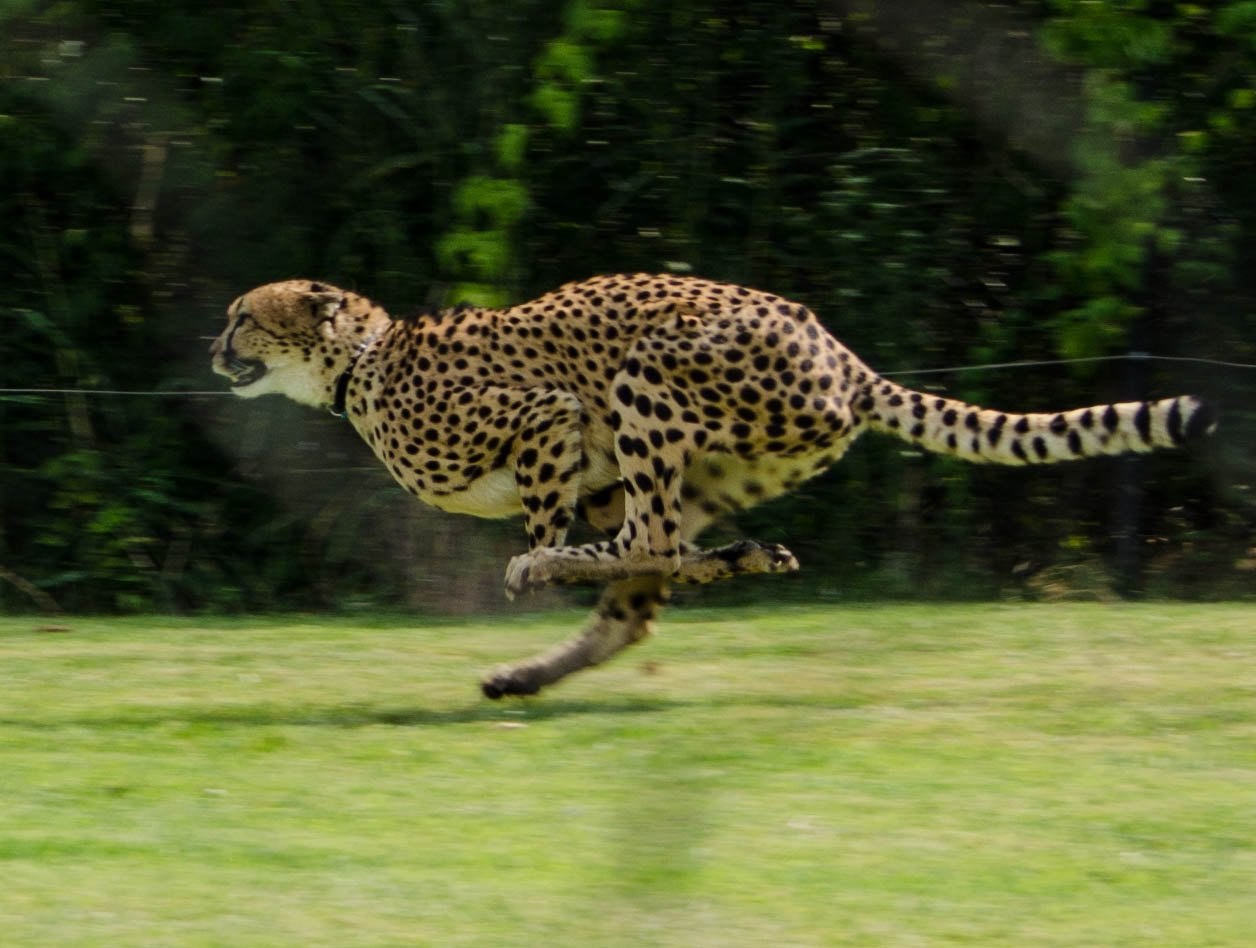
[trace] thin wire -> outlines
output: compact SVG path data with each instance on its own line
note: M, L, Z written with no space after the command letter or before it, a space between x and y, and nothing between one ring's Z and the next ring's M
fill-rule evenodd
M230 390L192 391L112 390L108 389L48 388L0 388L0 395L71 395L69 394L96 396L140 396L169 398L219 396L231 395Z
M1125 354L1064 359L1033 360L965 365L917 369L903 369L877 373L884 377L971 372L1058 366L1119 361L1153 361L1196 364L1237 369L1256 370L1256 364L1195 357L1153 355L1148 353L1134 352ZM0 388L0 396L19 395L49 396L66 395L177 398L218 397L233 395L228 390L158 391L64 388Z
M905 369L878 373L883 376L938 374L1068 365L1120 361L1154 361L1199 364L1222 367L1256 370L1256 364L1235 362L1196 357L1165 356L1136 352L1127 354L1066 359L1036 360L918 369Z

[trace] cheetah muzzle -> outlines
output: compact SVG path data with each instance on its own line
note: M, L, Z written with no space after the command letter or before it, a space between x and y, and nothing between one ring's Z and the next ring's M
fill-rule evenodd
M688 276L606 276L569 284L530 302L502 310L464 308L398 322L364 296L300 279L258 287L230 305L227 327L210 349L214 367L243 398L272 393L343 413L400 485L420 500L447 511L486 517L521 516L530 547L507 564L505 587L509 597L555 583L606 583L606 590L581 634L545 653L496 671L482 685L489 697L533 693L572 672L600 663L648 634L673 582L706 583L749 574L793 572L799 563L785 547L746 540L710 550L694 544L705 528L722 517L781 495L833 465L866 429L893 434L919 447L976 462L1031 465L1183 445L1215 429L1215 411L1195 396L1094 406L1051 413L1011 414L911 390L878 375L826 331L810 309L769 293ZM602 533L605 539L567 546L567 531L578 516Z
M225 363L226 367L230 374L229 384L233 387L241 387L253 384L261 379L268 370L264 362L257 360L242 360L238 358L233 358Z

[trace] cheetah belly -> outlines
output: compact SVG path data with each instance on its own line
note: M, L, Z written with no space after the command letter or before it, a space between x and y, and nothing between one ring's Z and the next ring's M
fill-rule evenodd
M732 512L747 509L791 491L830 466L844 454L849 444L848 440L829 447L793 457L767 456L743 458L723 453L712 453L699 457L686 469L684 481L688 498L704 506L707 514Z
M502 467L489 472L468 483L466 487L456 492L439 494L428 492L419 494L421 500L444 511L492 519L512 517L522 513L522 507L513 469L509 467Z

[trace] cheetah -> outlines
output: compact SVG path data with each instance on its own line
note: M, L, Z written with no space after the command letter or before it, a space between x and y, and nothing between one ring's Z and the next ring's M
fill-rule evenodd
M396 321L366 296L307 279L261 285L230 304L226 328L211 346L212 367L245 399L275 393L346 418L405 491L444 511L494 518L522 515L529 550L510 559L504 576L507 596L557 583L605 583L597 607L580 634L544 653L497 669L481 682L488 697L534 694L571 673L602 662L649 634L673 582L707 583L738 575L795 571L799 563L786 547L744 540L711 550L695 544L704 529L723 516L780 496L836 463L865 429L888 432L922 448L976 462L1029 465L1183 445L1215 429L1215 411L1196 396L1092 406L1051 413L1011 414L909 389L879 375L828 333L809 308L767 292L683 275L604 275L568 285L504 310L461 307ZM591 524L605 539L565 546L566 535L577 517Z

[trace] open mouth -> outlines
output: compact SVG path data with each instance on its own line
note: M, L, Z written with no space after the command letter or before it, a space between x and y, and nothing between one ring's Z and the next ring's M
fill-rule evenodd
M255 360L246 360L237 358L229 361L226 366L230 374L230 384L233 388L246 386L260 380L268 371L267 367L263 362Z

